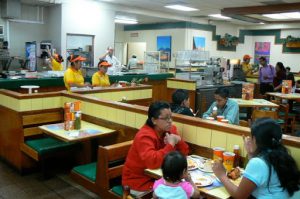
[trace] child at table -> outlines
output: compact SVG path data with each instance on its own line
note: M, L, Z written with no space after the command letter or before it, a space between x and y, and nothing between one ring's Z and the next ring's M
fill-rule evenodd
M164 159L162 165L162 169L163 177L155 182L153 187L154 191L153 196L154 199L180 199L199 198L201 194L193 182L187 170L187 158L178 151L174 151L167 154Z
M220 180L233 198L238 198L242 199L247 198L251 195L258 199L285 199L293 196L300 188L300 172L295 161L282 143L282 134L281 127L273 120L269 118L262 118L255 121L251 128L251 137L246 137L244 140L244 145L250 159L247 165L241 182L238 187L231 182L227 176L224 168L222 162L215 162L212 167L215 174Z

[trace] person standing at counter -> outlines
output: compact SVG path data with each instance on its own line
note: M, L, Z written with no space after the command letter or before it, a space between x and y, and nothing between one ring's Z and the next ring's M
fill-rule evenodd
M187 90L179 89L178 89L172 94L172 98L171 111L174 113L176 113L189 116L194 116L193 112L191 111L190 106L189 94Z
M114 51L114 48L112 47L108 47L106 53L99 58L100 60L104 59L105 60L113 66L109 68L107 72L108 75L111 75L118 71L118 68L121 68L120 64L121 65L119 60L113 55Z
M276 65L275 70L276 68L276 75L273 80L274 90L274 91L281 92L282 83L286 78L286 70L282 62L277 62Z
M90 83L84 83L84 78L80 69L81 69L82 60L83 61L87 60L85 58L78 55L72 55L68 57L68 61L70 62L70 66L66 71L64 74L64 78L65 88L66 86L67 90L70 90L71 87L84 87L91 86Z
M273 84L273 80L276 74L275 68L271 65L267 64L267 62L266 57L263 57L263 56L259 58L259 62L261 66L259 70L259 78L260 88L260 92L263 96L266 92L273 92L274 89Z
M229 91L227 88L223 88L221 87L217 89L214 94L215 102L213 102L209 109L203 114L203 118L205 119L208 117L216 117L213 115L214 109L217 109L217 115L224 116L226 120L227 119L230 124L234 124L239 125L239 107L237 103L238 102L232 101L234 100L229 99Z
M250 63L250 59L252 58L251 56L246 54L246 55L243 56L243 61L241 65L242 65L243 73L244 71L245 76L253 74L252 73L252 65Z
M63 63L64 61L64 60L62 56L58 54L55 53L54 55L51 55L51 53L48 47L47 50L50 57L50 68L54 71L62 71L63 69L62 61Z
M273 120L269 118L262 118L255 121L251 128L251 136L244 138L244 143L245 149L250 159L246 166L242 179L238 187L227 177L225 169L222 162L216 161L213 163L212 168L216 176L222 183L231 196L238 199L250 198L265 199L287 199L293 196L300 187L300 172L296 162L290 154L288 150L282 143L282 134L281 127Z
M105 87L109 87L110 85L109 76L106 74L109 67L113 66L112 65L108 63L108 62L104 60L100 60L98 64L98 71L93 74L92 79L92 86Z
M123 168L122 179L122 186L130 186L130 192L137 196L142 194L147 191L152 190L154 182L153 179L144 173L144 169L157 169L161 167L165 155L172 151L177 150L186 156L189 151L189 147L178 134L176 127L172 123L172 113L170 109L170 105L166 102L160 101L156 101L151 104L148 110L148 118L145 125L138 131L130 148Z

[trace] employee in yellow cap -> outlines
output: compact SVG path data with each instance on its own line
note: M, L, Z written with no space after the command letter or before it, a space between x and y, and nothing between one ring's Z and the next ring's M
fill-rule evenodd
M250 59L252 58L251 56L246 54L247 55L244 55L242 64L242 68L245 75L246 76L252 74L252 65L250 63Z
M98 71L93 74L92 79L92 86L102 87L106 87L110 86L109 76L106 74L109 66L110 68L112 65L105 60L100 60L98 64Z
M47 48L48 54L49 54L51 63L50 64L50 68L54 71L62 71L63 69L62 61L63 63L64 61L64 60L62 56L58 54L54 53L56 54L51 55L49 48Z
M85 61L87 59L78 55L72 55L68 57L68 60L71 64L69 68L66 71L64 75L64 82L67 89L68 90L70 90L70 87L84 87L91 86L90 83L84 83L84 78L80 69L81 69L82 60L83 61Z

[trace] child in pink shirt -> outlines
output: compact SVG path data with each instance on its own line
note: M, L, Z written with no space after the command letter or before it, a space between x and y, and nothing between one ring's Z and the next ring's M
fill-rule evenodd
M183 199L196 198L200 198L200 193L198 189L192 180L187 170L187 158L178 151L174 151L167 154L163 161L162 166L163 177L155 182L153 187L154 191L153 196L154 199Z

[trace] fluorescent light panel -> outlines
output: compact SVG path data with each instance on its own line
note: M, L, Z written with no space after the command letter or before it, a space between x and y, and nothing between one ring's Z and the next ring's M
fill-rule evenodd
M224 16L220 14L212 14L210 15L207 16L223 19L232 19L232 18Z
M128 24L137 24L138 22L135 18L131 18L131 17L116 15L118 16L115 16L115 23Z
M164 6L167 8L176 10L185 11L195 11L200 10L195 8L194 8L178 4L173 4L175 5L170 5Z
M300 12L289 12L291 13L286 13L270 14L263 14L263 16L274 19L300 19Z

